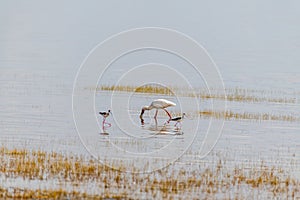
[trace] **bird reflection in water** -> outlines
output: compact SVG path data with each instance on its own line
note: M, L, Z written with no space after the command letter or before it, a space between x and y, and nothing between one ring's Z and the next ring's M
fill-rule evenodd
M152 132L154 132L154 135L181 135L184 133L180 130L182 129L178 127L173 128L173 127L167 124L166 123L162 125L158 125L157 119L154 119L154 124L150 124L150 126L146 128Z

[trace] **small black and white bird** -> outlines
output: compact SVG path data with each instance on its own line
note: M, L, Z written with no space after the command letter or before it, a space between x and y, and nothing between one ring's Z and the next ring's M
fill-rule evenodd
M184 113L181 115L183 116L172 118L171 121L176 121L175 125L174 125L176 128L179 123L181 128L182 124L181 123L184 118L186 114Z
M110 127L111 127L111 123L106 122L106 118L111 114L111 110L106 111L108 112L99 112L99 114L103 116L102 128L104 129L105 128L105 124L106 124Z

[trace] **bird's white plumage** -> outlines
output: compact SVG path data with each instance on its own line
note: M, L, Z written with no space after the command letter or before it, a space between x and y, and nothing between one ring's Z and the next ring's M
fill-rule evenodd
M177 105L175 103L165 99L157 99L153 101L152 101L150 105L151 106L145 106L143 107L140 115L141 123L144 124L143 113L144 115L145 110L149 110L156 109L156 112L154 117L155 121L157 118L157 114L159 109L163 109L167 114L169 116L169 120L166 122L170 123L169 122L172 118L170 113L165 109L168 107Z
M166 108L171 106L175 106L177 105L173 102L165 99L157 99L153 101L150 106L157 109L161 109Z

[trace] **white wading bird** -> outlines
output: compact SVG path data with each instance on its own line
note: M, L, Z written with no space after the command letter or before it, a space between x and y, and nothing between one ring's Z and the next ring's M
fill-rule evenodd
M165 99L159 99L152 101L150 105L149 106L145 106L143 107L140 115L141 123L143 126L144 122L143 115L145 111L145 110L149 110L156 109L156 112L154 116L154 119L157 120L158 109L162 109L168 114L169 118L169 120L167 122L168 124L171 119L172 119L171 115L166 109L167 107L176 106L176 104L175 103Z
M111 124L107 122L106 121L107 116L108 117L111 112L109 109L108 112L99 112L99 114L103 116L102 128L104 131L105 125L106 123L110 128L111 126Z

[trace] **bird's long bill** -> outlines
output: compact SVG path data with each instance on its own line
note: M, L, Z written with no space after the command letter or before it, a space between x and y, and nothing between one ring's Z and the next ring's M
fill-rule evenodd
M143 126L144 124L144 122L143 115L145 111L143 108L140 115L141 123Z

